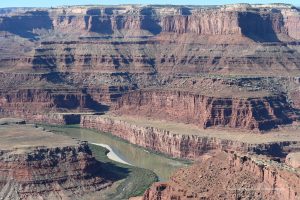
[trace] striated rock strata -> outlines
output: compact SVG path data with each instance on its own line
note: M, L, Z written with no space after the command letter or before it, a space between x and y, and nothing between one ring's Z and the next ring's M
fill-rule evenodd
M0 195L2 199L66 199L71 198L76 199L80 199L88 193L95 196L96 192L109 187L112 183L112 179L105 177L101 169L102 165L93 157L87 143L78 143L69 138L44 131L29 125L2 125L0 128L1 133L0 152Z
M133 124L120 120L99 116L83 115L81 118L81 127L88 128L110 133L131 143L157 152L169 155L173 157L191 159L197 160L202 154L215 150L232 150L244 152L250 151L260 153L278 153L280 154L284 147L298 142L277 142L261 144L252 144L245 141L241 141L217 138L210 136L203 136L195 134L179 134L169 131L149 126L145 127Z
M48 113L50 114L45 114L27 115L26 118L27 120L33 122L37 123L37 122L41 123L54 124L67 125L74 124L78 124L80 123L81 115L79 114L58 113Z
M263 82L269 82L270 77L295 77L300 74L299 23L299 10L291 5L280 4L260 5L239 4L224 6L165 6L151 5L89 6L76 6L52 8L0 9L0 82L0 116L18 116L29 118L33 115L55 112L101 112L113 107L123 94L129 94L120 100L119 107L126 113L124 105L134 103L125 102L130 95L134 95L138 98L145 98L141 103L155 97L143 92L144 97L139 97L138 93L127 93L131 91L153 87L160 89L173 81L185 82L181 78L185 76L197 77L203 75L214 81L225 74L232 79L251 75ZM292 123L293 115L283 95L288 94L295 108L299 107L298 90L291 91L280 81L269 83L270 91L278 84L280 89L272 92L264 98L259 98L251 93L245 98L237 98L232 94L229 98L219 95L220 98L211 98L215 95L194 95L201 87L187 87L179 89L180 95L167 91L169 97L164 97L157 92L156 97L163 105L158 106L153 100L149 100L152 112L145 105L138 106L148 111L138 113L151 115L159 110L160 117L196 124L203 128L217 126L257 130L263 130L273 128L280 124ZM181 117L178 110L185 109ZM260 90L260 87L253 87L252 90ZM191 95L182 91L191 91Z
M145 200L155 200L159 199L163 200L174 199L180 200L193 199L273 199L287 199L294 200L299 199L299 182L300 184L299 172L291 168L284 166L272 161L268 161L261 158L255 158L254 156L234 154L229 154L222 152L202 162L187 168L182 169L175 173L168 182L158 183L154 183L145 193L142 199Z
M208 72L217 73L260 74L288 74L299 73L299 30L300 18L299 10L289 5L265 5L261 6L251 5L205 7L197 6L149 6L128 5L111 7L101 6L65 7L46 9L38 8L13 10L0 16L0 36L4 38L0 43L2 47L0 58L0 70L9 71L58 72L102 72L111 73L120 72L157 74L182 73L204 73ZM13 52L11 46L15 47Z
M284 96L254 97L247 98L239 97L226 98L218 97L212 97L185 91L160 90L146 90L136 91L125 94L118 100L118 104L116 108L116 113L148 116L154 118L164 119L195 124L202 128L206 128L214 126L225 126L233 128L237 128L253 130L267 130L276 127L281 124L287 124L298 118Z

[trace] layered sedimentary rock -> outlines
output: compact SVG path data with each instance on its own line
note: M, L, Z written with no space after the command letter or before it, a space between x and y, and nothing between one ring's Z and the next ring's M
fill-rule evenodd
M78 147L53 148L46 149L40 148L24 154L18 154L14 155L13 152L7 151L2 151L0 165L1 189L0 193L2 198L6 199L19 198L23 199L48 198L54 199L65 198L74 195L82 196L87 191L98 191L111 185L111 183L100 177L95 177L95 168L99 166L93 157L91 157L91 153L86 145L82 145Z
M243 142L243 140L239 141L234 138L230 139L224 139L211 136L205 136L197 135L197 133L193 134L175 133L171 131L149 126L145 127L120 120L102 116L83 115L81 118L81 127L88 128L111 133L114 135L139 146L161 153L169 155L173 157L192 159L196 160L205 153L215 150L233 150L245 152L250 151L260 153L281 154L285 146L288 146L292 144L297 144L297 142L290 141L274 142L270 142L263 144L259 144L251 143L245 139ZM238 135L234 137L243 137Z
M160 199L164 200L171 199L177 199L181 200L190 199L260 199L299 199L299 172L287 166L283 166L278 163L247 155L229 154L222 152L200 163L184 169L180 170L171 177L170 181L163 183L156 183L149 189L145 193L142 199L147 200L153 200Z
M143 90L139 91L131 92L122 96L119 101L116 109L118 113L148 116L154 118L164 119L195 124L203 128L214 126L227 126L233 128L238 128L254 130L267 130L275 127L280 124L284 124L291 123L293 119L297 118L284 96L277 96L250 98L234 97L230 98L214 97L207 96L186 91L158 90Z
M213 7L159 6L128 6L105 7L103 6L58 8L46 9L20 10L1 15L0 31L5 40L1 41L3 54L1 56L1 69L52 71L88 71L144 73L172 73L176 72L191 73L199 72L242 73L283 73L299 72L299 53L298 49L299 31L299 12L296 8L286 5L256 6L246 5ZM12 52L9 45L14 45L16 50ZM12 39L15 34L18 39ZM24 47L23 42L28 42Z
M105 178L101 170L101 165L92 155L91 151L86 143L78 143L69 138L44 131L29 125L13 125L9 124L0 126L1 136L0 149L0 195L2 199L37 199L41 198L46 199L64 199L69 198L80 199L87 193L92 194L108 187L112 184L112 179Z
M212 80L211 74L229 74L236 79L246 75L262 76L261 82L269 80L269 76L293 77L300 73L299 34L299 10L293 6L281 4L271 5L256 5L241 4L235 5L210 7L200 6L140 6L136 5L112 6L90 6L49 8L3 9L0 15L0 72L0 82L0 110L3 115L28 116L47 112L68 111L106 111L118 101L123 94L134 90L152 87L161 88L175 80L185 81L177 77L184 76L196 77L203 74ZM234 98L233 94L223 99L224 92L218 91L220 98L211 98L212 95L187 97L187 101L176 101L173 93L168 93L169 97L161 97L161 103L168 105L165 109L167 118L198 124L200 127L223 126L262 130L275 127L279 124L286 124L292 121L291 110L282 94L289 94L295 108L299 107L297 99L297 90L289 91L281 82L277 81L281 88L268 94L266 98L258 98L249 93L246 98ZM184 90L199 90L199 86L178 88L179 93L185 94ZM175 115L180 106L187 109L182 116ZM171 109L168 101L175 101L178 105ZM118 102L123 102L129 96L136 93L130 93ZM149 101L155 109L157 104ZM203 102L204 109L197 102ZM189 107L186 102L194 106Z
M34 118L32 115L43 114L48 114L48 112L79 112L87 112L92 111L101 112L107 110L109 105L116 101L122 93L135 89L136 87L135 83L130 83L130 78L125 75L121 75L101 74L98 76L94 74L82 74L78 73L70 74L61 74L57 73L43 74L36 74L32 73L28 74L24 73L0 73L0 81L3 83L0 87L0 105L1 115L12 116L17 116L29 119ZM120 84L120 79L124 81Z

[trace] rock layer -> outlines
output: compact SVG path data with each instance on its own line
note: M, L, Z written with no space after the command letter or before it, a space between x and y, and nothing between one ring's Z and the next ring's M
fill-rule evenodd
M291 168L283 167L279 164L275 162L266 161L262 159L247 155L229 154L223 152L200 163L196 164L191 167L180 170L171 177L171 180L165 183L155 183L151 188L147 190L142 199L147 200L151 200L162 199L160 200L175 199L181 200L190 199L262 199L299 199L299 171L295 171Z
M0 154L0 195L2 199L67 199L69 198L80 199L88 193L92 196L96 196L95 193L112 185L114 174L111 174L110 178L105 175L102 163L98 162L92 155L91 151L86 142L79 143L69 138L44 131L31 125L14 125L10 124L0 126L1 135Z
M81 127L93 129L105 132L108 132L129 142L156 152L163 153L173 157L191 159L197 160L202 155L205 153L216 150L232 150L244 152L250 151L260 153L277 153L281 154L285 146L288 146L296 142L279 142L260 144L253 144L241 141L223 139L212 137L206 137L195 134L191 135L178 134L173 132L153 127L145 127L133 124L120 120L118 120L101 116L83 115L81 118Z
M276 127L277 125L290 123L297 118L284 96L276 96L253 98L229 98L211 97L190 92L180 91L156 90L142 90L140 91L130 92L121 97L116 108L116 113L142 115L162 119L172 120L182 122L195 124L203 128L214 126L227 126L233 128L237 128L255 130L267 130Z
M163 96L162 92L145 92L139 96L139 92L127 94L119 100L121 96L130 91L152 87L160 89L174 81L185 82L181 78L185 76L197 77L203 74L213 81L218 80L210 75L228 74L237 79L246 75L253 75L262 82L269 82L269 76L293 77L300 73L299 34L299 10L292 6L280 4L268 5L255 5L242 4L236 5L211 7L193 6L140 6L136 5L116 6L99 6L63 7L47 9L40 8L24 9L3 9L0 15L0 52L0 79L3 83L0 87L0 113L7 116L21 116L30 119L34 115L50 112L87 111L100 112L108 110L110 106L114 107L118 99L120 108L126 113L126 104L140 104L129 98L131 94L139 98L146 98L140 103L149 103L149 107L136 105L131 107L134 111L140 108L145 109L136 113L153 115L157 110L164 111L159 117L196 124L204 128L218 126L257 130L264 130L290 123L296 118L286 99L285 94L289 94L295 108L299 107L297 99L299 90L290 91L279 81L269 84L271 92L263 99L249 93L247 98L235 98L235 94L219 98L213 98L214 95L196 95L200 87L193 86L178 89L178 94L167 91L169 97ZM278 82L280 90L271 91ZM179 109L186 109L180 117L178 113ZM159 98L157 102L150 98ZM191 90L191 95L184 92ZM260 90L258 86L252 90Z
M15 155L8 151L2 151L1 154L0 167L1 171L0 174L1 180L0 184L1 188L0 194L1 198L8 199L16 198L25 199L48 198L54 199L65 198L72 196L82 196L87 191L95 192L105 188L112 184L99 176L95 176L97 172L95 169L100 166L92 156L90 151L86 145L81 145L77 147L71 147L47 149L43 148L37 149L26 154Z
M177 72L184 73L201 73L205 72L220 73L257 74L282 73L292 74L295 72L299 73L299 38L299 11L292 6L265 5L260 7L255 5L225 6L208 8L204 7L168 6L129 6L102 7L78 7L43 9L21 10L0 16L0 33L5 39L1 43L3 53L0 57L0 67L5 70L30 71L61 71L65 72L76 71L103 72L158 73L165 74ZM10 45L16 47L15 51L11 51ZM21 45L24 41L28 42L27 46ZM18 39L13 39L15 35Z

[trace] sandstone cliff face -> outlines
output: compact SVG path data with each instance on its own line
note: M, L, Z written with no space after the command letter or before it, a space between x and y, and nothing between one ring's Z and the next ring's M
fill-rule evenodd
M49 29L58 30L64 32L73 30L78 33L98 33L106 35L118 34L123 31L130 30L135 30L136 34L141 36L145 34L154 35L164 32L169 32L181 34L186 33L195 33L199 35L234 35L257 36L257 38L266 39L266 35L283 33L295 39L299 39L299 31L297 31L297 27L299 19L299 13L296 9L288 7L277 8L267 7L255 8L250 6L245 9L241 8L225 9L222 7L209 9L192 7L170 7L140 6L116 6L109 9L101 7L95 8L78 8L78 11L74 8L55 8L47 10L39 9L41 10L26 11L19 13L10 13L1 17L0 30L3 30L29 37L31 35L22 35L25 32L37 31L32 36L40 32L35 30ZM251 23L254 19L256 23ZM274 41L272 37L270 41Z
M79 90L78 92L68 90L56 91L45 89L25 89L23 90L19 90L14 92L10 92L9 94L5 93L1 93L2 97L0 103L0 108L6 112L9 113L21 114L32 113L32 114L37 113L46 112L51 110L60 109L73 109L88 108L88 103L92 102L92 99L87 95L82 94Z
M36 9L17 13L11 13L0 17L0 34L6 39L1 42L4 53L0 57L0 67L6 70L7 66L20 70L47 71L81 71L147 73L153 74L160 73L191 73L216 72L225 73L232 72L241 74L262 73L288 73L299 72L299 52L287 46L291 44L299 46L296 42L299 38L299 11L290 7L263 6L259 8L252 6L245 8L235 7L231 9L217 8L175 7L145 6L118 6L109 8L101 7L67 8L56 8L45 10ZM11 45L17 48L15 52L9 51ZM30 38L31 42L26 43L26 49L22 44ZM11 39L15 35L20 36L17 40Z
M33 37L38 34L34 31L36 31L40 29L45 29L47 30L52 29L52 22L47 11L29 11L20 16L15 15L13 16L2 16L0 20L0 29L1 31L5 31L18 35L22 37Z
M230 155L223 153L217 155L191 167L180 170L172 176L171 180L165 183L155 183L144 195L143 200L149 200L162 199L160 200L175 199L181 200L190 199L250 199L291 199L295 200L299 198L299 181L298 172L288 169L283 168L274 162L266 162L258 160L250 156Z
M296 12L298 11L292 10L294 11L287 10L282 12L284 18L284 22L286 30L287 31L289 36L291 36L291 37L299 40L300 39L300 35L299 31L300 25L299 21L300 17L299 13Z
M238 16L238 12L207 11L205 12L200 12L190 15L183 15L167 16L163 18L161 23L162 31L167 32L174 32L179 34L188 33L195 33L201 35L227 35L234 34L241 35L241 28L239 27Z
M299 11L290 6L224 6L211 8L178 6L150 6L76 7L44 9L24 9L7 11L0 16L0 44L1 48L0 61L0 80L3 84L0 89L0 110L8 115L14 115L67 110L92 111L106 110L118 100L126 92L150 86L161 87L177 75L220 74L249 74L273 76L293 76L300 72L299 45L297 41L297 31L292 24L298 19ZM284 97L256 98L241 99L213 98L188 94L184 92L174 93L168 91L169 98L159 92L153 93L131 93L121 99L119 107L126 113L127 105L136 101L129 98L133 94L137 99L144 98L140 103L154 105L151 109L145 105L130 107L137 109L142 108L138 113L152 115L161 107L160 117L197 124L202 127L219 126L260 130L272 128L280 124L290 123L292 119L289 108ZM181 117L178 113L178 109L186 108Z
M71 146L52 148L38 147L33 150L27 150L24 152L20 149L17 154L13 151L5 150L1 150L0 159L0 189L1 198L6 199L36 199L40 198L53 199L68 198L72 197L76 199L78 196L82 196L86 192L94 192L105 188L111 185L112 182L100 177L96 169L102 166L93 158L87 144L82 144L75 147Z
M157 90L144 90L127 93L121 97L116 108L118 114L119 113L150 116L151 117L195 124L203 128L214 126L227 126L233 128L238 128L254 130L265 130L273 128L280 124L292 123L293 117L293 110L286 101L285 96L279 96L259 98L226 98L210 97L189 92L179 91Z
M128 123L124 121L107 118L100 116L93 116L83 115L81 118L81 127L88 128L110 133L131 143L151 150L169 155L173 157L197 160L202 155L207 152L214 150L235 150L245 152L252 151L261 153L264 152L270 152L274 149L279 148L280 149L291 144L288 142L284 142L276 144L271 143L262 145L258 145L223 139L193 135L176 134L169 131L164 130L152 127L146 127L146 128Z
M72 74L54 73L39 74L29 73L0 73L0 81L3 83L0 87L0 109L2 113L11 116L21 116L26 118L33 114L43 114L50 111L55 112L61 111L64 112L69 110L78 111L104 111L109 108L103 104L110 105L125 92L137 88L135 82L130 82L130 77L119 75L96 75L76 73ZM122 80L122 83L118 83Z

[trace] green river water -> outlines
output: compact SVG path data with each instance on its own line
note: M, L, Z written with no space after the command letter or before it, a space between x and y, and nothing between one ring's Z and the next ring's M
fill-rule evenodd
M151 170L156 173L160 180L167 180L174 171L182 167L187 166L187 162L178 160L175 160L162 155L156 154L148 151L144 149L128 143L107 133L102 133L97 131L86 129L81 128L74 126L60 126L42 125L47 129L57 133L69 136L83 141L87 141L90 143L99 143L109 145L117 155L125 161L137 167L143 168ZM97 154L97 151L92 153Z

